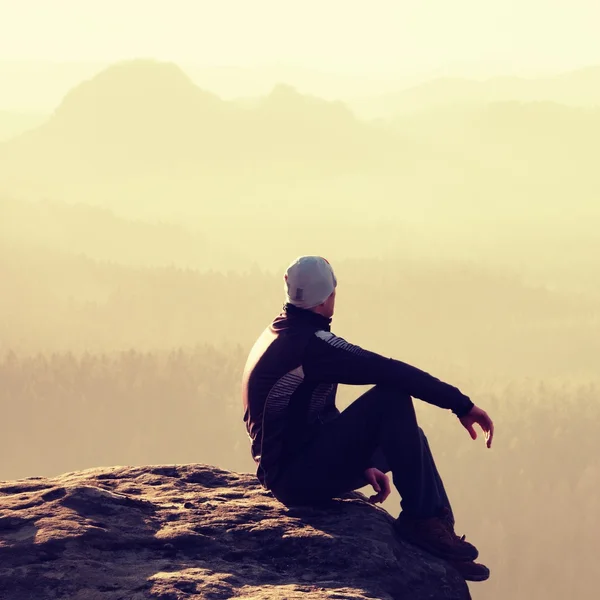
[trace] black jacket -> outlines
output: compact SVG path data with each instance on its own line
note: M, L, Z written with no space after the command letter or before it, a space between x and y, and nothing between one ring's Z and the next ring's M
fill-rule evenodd
M459 418L471 409L474 403L457 388L441 381L420 369L351 344L330 332L331 320L314 312L286 304L284 309L264 331L254 345L248 357L243 375L242 391L246 429L251 440L251 453L257 465L257 477L267 489L278 474L278 468L291 450L304 438L314 425L336 417L339 413L335 401L338 384L364 385L371 384L391 384L408 394L440 407L452 410Z

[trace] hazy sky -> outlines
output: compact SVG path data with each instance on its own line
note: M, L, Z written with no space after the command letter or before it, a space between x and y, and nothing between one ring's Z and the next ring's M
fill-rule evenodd
M544 70L566 69L600 63L600 0L592 0L114 0L0 0L0 60L43 59L56 60L109 61L142 56L208 65L231 65L250 66L279 63L350 72L392 73L413 72L448 64L473 63L505 66L509 70L537 69Z

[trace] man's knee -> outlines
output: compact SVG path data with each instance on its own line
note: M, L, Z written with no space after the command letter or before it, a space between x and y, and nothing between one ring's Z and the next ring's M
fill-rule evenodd
M421 427L418 427L420 437L424 445L428 446L428 442L427 437L424 431Z
M414 407L412 398L410 395L394 386L386 385L377 385L372 388L374 402L378 404L380 413L386 418L393 418L394 415L404 417L410 415L414 415Z

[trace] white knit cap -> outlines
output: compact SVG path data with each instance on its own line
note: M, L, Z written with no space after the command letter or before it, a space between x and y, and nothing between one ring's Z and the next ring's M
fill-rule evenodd
M312 308L324 302L333 292L338 283L331 265L325 258L318 256L301 256L291 263L284 274L285 289L287 302L301 308Z

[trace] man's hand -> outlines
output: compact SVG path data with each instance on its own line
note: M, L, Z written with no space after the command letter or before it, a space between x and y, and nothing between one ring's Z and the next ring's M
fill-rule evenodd
M364 475L367 480L368 484L372 485L373 489L377 493L369 498L369 502L374 503L382 503L386 500L390 493L390 486L388 476L384 473L376 468L372 467L365 470Z
M489 449L491 446L494 432L494 428L492 420L485 411L474 405L471 410L465 415L459 419L464 427L465 427L474 441L477 437L477 434L473 426L476 422L480 426L485 435L486 444Z

